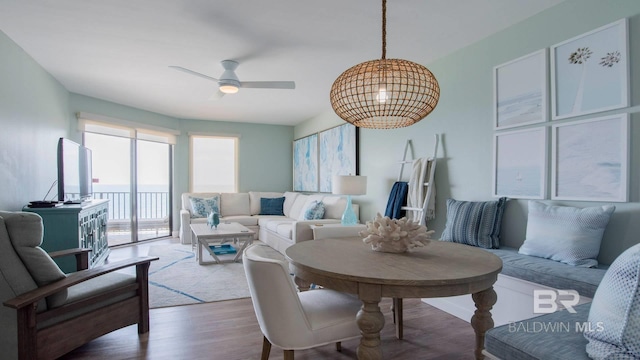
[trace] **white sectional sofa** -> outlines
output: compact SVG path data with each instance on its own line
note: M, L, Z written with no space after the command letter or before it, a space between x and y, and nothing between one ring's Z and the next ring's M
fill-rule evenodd
M305 194L297 192L257 192L251 191L247 193L183 193L180 214L181 224L179 233L182 244L191 244L191 231L189 225L193 223L206 223L206 217L193 217L190 198L211 198L219 195L220 222L237 222L256 232L256 238L282 253L290 246L297 242L314 239L311 225L316 224L339 223L346 204L346 198L327 194ZM278 198L284 196L283 215L260 215L261 209L261 198ZM309 220L304 219L305 212L313 201L323 201L325 211L323 219ZM358 205L354 204L354 210L359 217L359 210Z

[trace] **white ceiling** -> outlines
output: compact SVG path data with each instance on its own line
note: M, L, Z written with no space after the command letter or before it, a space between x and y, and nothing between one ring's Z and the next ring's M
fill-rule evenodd
M381 57L381 2L369 0L112 0L0 0L0 29L21 47L71 92L106 100L179 118L294 125L330 109L329 90L334 80L346 69L358 63ZM561 2L563 0L389 0L387 14L387 58L402 58L425 65ZM216 90L216 83L171 69L169 65L181 66L215 77L222 74L222 59L235 59L241 63L236 72L241 81L292 80L296 82L296 90L240 89L239 93L213 101L208 99Z

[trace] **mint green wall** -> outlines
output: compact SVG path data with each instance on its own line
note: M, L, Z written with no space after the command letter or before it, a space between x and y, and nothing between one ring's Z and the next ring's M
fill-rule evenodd
M353 199L361 205L361 219L367 220L384 211L391 186L396 179L399 169L397 161L401 158L405 141L412 140L416 157L428 156L433 153L434 134L441 134L436 174L437 194L437 218L426 225L439 235L446 224L446 198L476 201L491 200L493 135L492 120L493 83L491 70L495 66L586 32L624 17L630 18L631 69L632 106L640 105L640 45L640 0L568 0L525 21L427 65L439 81L442 91L440 101L435 111L419 123L407 128L391 130L378 130L362 129L360 136L360 174L368 176L368 194ZM600 260L608 264L623 250L640 241L640 144L640 114L633 114L631 129L630 203L615 203L617 208L604 237ZM527 210L527 200L512 200L508 204L503 223L503 237L508 245L518 247L525 237ZM334 126L342 121L330 110L323 114L296 126L294 137L299 138L311 133ZM557 203L578 206L597 206L603 203L558 201Z
M21 209L28 201L42 199L52 184L57 178L57 166L56 149L58 138L68 136L68 127L70 116L68 108L68 93L61 84L45 71L15 43L0 31L0 185L0 209L13 211ZM57 195L57 191L54 189L49 197Z

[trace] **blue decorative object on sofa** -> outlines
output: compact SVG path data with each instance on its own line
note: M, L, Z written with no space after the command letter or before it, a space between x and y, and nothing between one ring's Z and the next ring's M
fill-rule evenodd
M190 197L189 200L192 208L191 215L194 218L206 218L211 212L215 212L220 213L219 204L220 204L220 200L219 196L215 196L211 198L202 198Z
M284 216L283 207L285 199L284 197L280 197L276 198L260 198L260 215L277 215Z
M324 216L325 209L324 204L322 201L318 201L314 200L310 204L306 210L305 209L304 218L306 220L313 220L322 219Z
M441 240L488 248L499 248L499 237L504 209L507 199L505 196L495 201L478 202L464 201L460 201L453 199L447 199L447 219L445 227L441 237Z

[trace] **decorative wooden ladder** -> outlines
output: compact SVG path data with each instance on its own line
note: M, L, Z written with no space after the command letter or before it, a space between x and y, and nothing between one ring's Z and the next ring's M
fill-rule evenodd
M436 165L436 160L439 141L439 134L434 134L435 142L433 156L428 158L427 165L424 170L426 172L424 178L428 180L421 185L425 187L423 203L422 207L401 206L401 209L410 212L418 212L420 218L419 225L426 225L426 220L427 210L432 194L433 187L429 185L433 183ZM403 157L399 164L401 164L398 181L402 181L405 164L413 164L414 159L407 159L407 154L410 148L413 154L413 148L410 138L405 145Z

